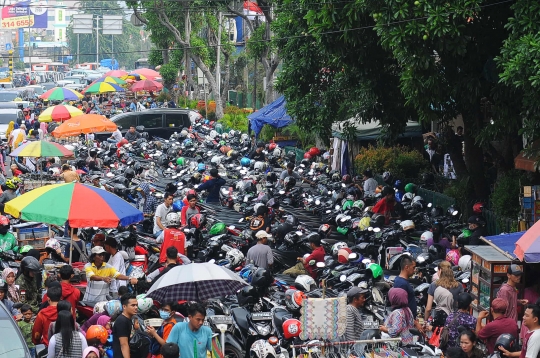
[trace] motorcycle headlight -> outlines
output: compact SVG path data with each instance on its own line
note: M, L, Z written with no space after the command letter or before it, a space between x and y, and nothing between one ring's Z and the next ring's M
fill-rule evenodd
M267 324L255 324L255 327L258 332L261 336L266 336L270 334L271 332L271 325Z

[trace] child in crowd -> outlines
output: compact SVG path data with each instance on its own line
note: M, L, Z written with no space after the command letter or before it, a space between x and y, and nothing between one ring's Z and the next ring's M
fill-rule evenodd
M17 165L16 164L12 164L10 168L11 168L12 173L13 177L17 177L22 174L23 174L21 170L19 170Z
M160 352L163 358L178 358L180 353L179 352L179 346L175 343L164 343L166 344L162 345L161 350Z
M33 314L32 308L29 304L25 304L20 308L22 315L22 320L18 321L18 325L21 331L29 349L32 358L35 358L36 354L34 342L33 344L32 339L33 322L31 321Z

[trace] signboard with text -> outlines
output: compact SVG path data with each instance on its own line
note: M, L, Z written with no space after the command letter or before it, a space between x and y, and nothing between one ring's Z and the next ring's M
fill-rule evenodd
M48 23L47 10L47 5L46 1L30 2L32 1L24 1L12 5L6 6L2 8L2 14L1 27L6 29L27 28L47 28Z

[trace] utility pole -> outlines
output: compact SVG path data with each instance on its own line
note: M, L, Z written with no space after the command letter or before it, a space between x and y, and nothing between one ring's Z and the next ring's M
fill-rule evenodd
M217 48L217 52L216 57L217 61L216 66L216 73L217 91L217 95L221 95L221 73L220 59L221 45L222 23L222 15L221 10L218 14L218 31Z
M96 62L99 63L99 21L100 17L98 16L96 16Z

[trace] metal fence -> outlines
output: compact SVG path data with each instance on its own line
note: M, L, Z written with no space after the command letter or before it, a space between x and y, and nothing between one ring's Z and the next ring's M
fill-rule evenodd
M498 235L502 233L506 233L517 232L519 227L519 222L517 219L513 219L504 217L498 217L494 212L490 210L484 209L483 214L485 218L487 223L487 227L488 235Z

